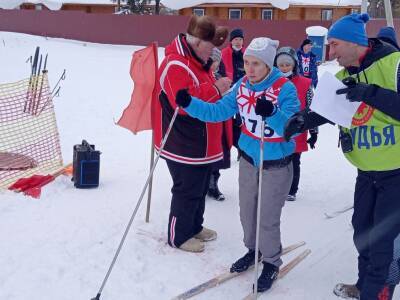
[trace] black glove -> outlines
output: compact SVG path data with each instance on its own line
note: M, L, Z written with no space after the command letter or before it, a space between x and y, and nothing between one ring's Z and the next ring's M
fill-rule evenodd
M376 90L379 86L372 84L368 84L360 82L357 83L354 78L350 77L346 78L341 81L347 86L346 88L338 89L335 93L339 95L342 94L346 94L346 98L351 102L363 102L370 99L376 95Z
M290 117L285 125L284 132L284 137L286 141L289 141L292 136L296 134L304 132L306 123L305 121L305 117L306 111L302 111L295 114L291 117Z
M274 113L276 106L270 101L266 99L265 95L262 95L262 96L258 98L256 104L255 109L255 113L263 118L269 117L270 116Z
M316 141L317 143L318 133L312 132L310 132L310 137L307 141L307 142L310 146L312 150L313 149L315 148Z
M192 99L190 93L189 95L188 89L179 89L176 95L176 104L181 107L184 108L188 107L189 106Z

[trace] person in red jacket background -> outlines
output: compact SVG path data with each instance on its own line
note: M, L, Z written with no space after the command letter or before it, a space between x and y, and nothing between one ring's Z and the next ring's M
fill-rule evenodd
M236 28L231 31L229 38L230 42L227 47L222 50L222 61L225 67L226 75L232 80L232 84L234 84L245 75L244 66L243 54L245 49L244 46L244 34L242 29ZM233 145L238 149L238 154L237 161L240 157L240 150L238 146L238 141L240 136L242 121L238 113L237 115L233 117L233 127L232 125L233 133Z
M213 123L203 122L188 115L184 111L180 110L160 156L165 159L173 181L171 206L170 210L168 230L168 245L185 251L200 252L204 250L204 242L216 239L217 233L213 230L203 227L203 216L205 208L205 198L208 188L213 164L223 158L223 152L221 143L222 131L222 123ZM227 78L215 79L210 68L210 58L213 48L223 44L228 34L228 29L224 27L217 27L213 19L208 16L199 17L192 16L185 34L179 34L165 49L165 57L159 68L159 101L154 105L152 119L153 124L155 149L159 152L162 140L172 119L176 107L175 96L178 90L186 89L192 94L208 102L215 102L220 99L222 94L230 88L231 80Z
M275 64L285 76L290 79L296 88L300 102L300 110L310 106L313 95L313 91L312 80L303 76L299 75L298 68L298 61L296 51L290 47L282 47L277 52L275 59ZM317 141L318 133L318 128L309 129L310 136L307 140L307 131L295 137L296 145L295 153L293 155L293 179L287 200L290 201L295 201L300 178L300 160L302 152L308 151L308 143L313 150Z

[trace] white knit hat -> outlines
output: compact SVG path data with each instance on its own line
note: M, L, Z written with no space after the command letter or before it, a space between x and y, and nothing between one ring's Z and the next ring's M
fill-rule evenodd
M279 41L275 40L265 37L259 37L252 40L250 44L246 49L243 56L253 56L259 59L265 63L271 70L274 64L274 60L278 46L279 46Z

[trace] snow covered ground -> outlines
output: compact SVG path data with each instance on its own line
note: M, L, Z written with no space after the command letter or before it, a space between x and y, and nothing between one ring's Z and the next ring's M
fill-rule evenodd
M101 186L96 190L76 190L68 178L60 178L43 189L41 198L36 200L9 192L0 193L0 300L90 299L96 295L147 177L150 154L151 132L144 132L135 136L114 124L129 101L132 87L129 71L131 55L138 46L119 46L94 44L58 39L49 39L21 34L0 32L0 83L13 82L29 76L29 66L25 61L37 46L49 54L48 68L51 86L55 84L63 69L67 69L67 75L55 104L64 160L69 163L72 159L72 147L84 138L101 150ZM228 196L225 202L217 202L209 199L206 204L205 225L216 230L219 235L217 240L208 244L205 253L192 254L173 249L166 245L166 233L170 200L171 181L165 163L162 159L157 167L155 175L150 223L144 223L145 203L141 206L116 265L102 294L101 299L168 299L220 273L245 252L238 212L238 163L233 160L231 169L222 172L220 188ZM324 218L324 212L331 212L352 203L355 169L346 161L337 147L338 133L336 128L327 124L321 128L316 149L302 156L302 176L297 201L285 205L282 218L282 235L284 246L304 239L313 253L261 298L275 300L335 300L332 289L336 282L354 282L356 278L356 253L352 243L351 212L330 220ZM249 273L228 282L199 296L194 299L240 299L250 292L254 274ZM339 68L334 62L321 66L321 72L333 72ZM284 257L286 261L301 250ZM160 59L164 54L160 48ZM400 299L399 292L394 299Z

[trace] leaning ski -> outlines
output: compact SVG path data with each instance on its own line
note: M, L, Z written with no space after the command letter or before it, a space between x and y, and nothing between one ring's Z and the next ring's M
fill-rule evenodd
M297 265L307 257L311 252L311 250L310 249L306 249L301 253L280 269L277 280L283 278L288 273ZM243 300L250 300L255 298L255 297L254 293L250 293L250 294L246 296ZM261 296L264 293L257 293L257 297Z
M194 287L183 293L173 298L173 300L181 300L188 299L218 285L219 285L231 279L247 272L247 271L239 273L236 272L232 273L229 271L227 271L199 285ZM296 243L284 248L282 251L282 256L306 244L302 241L297 243Z

